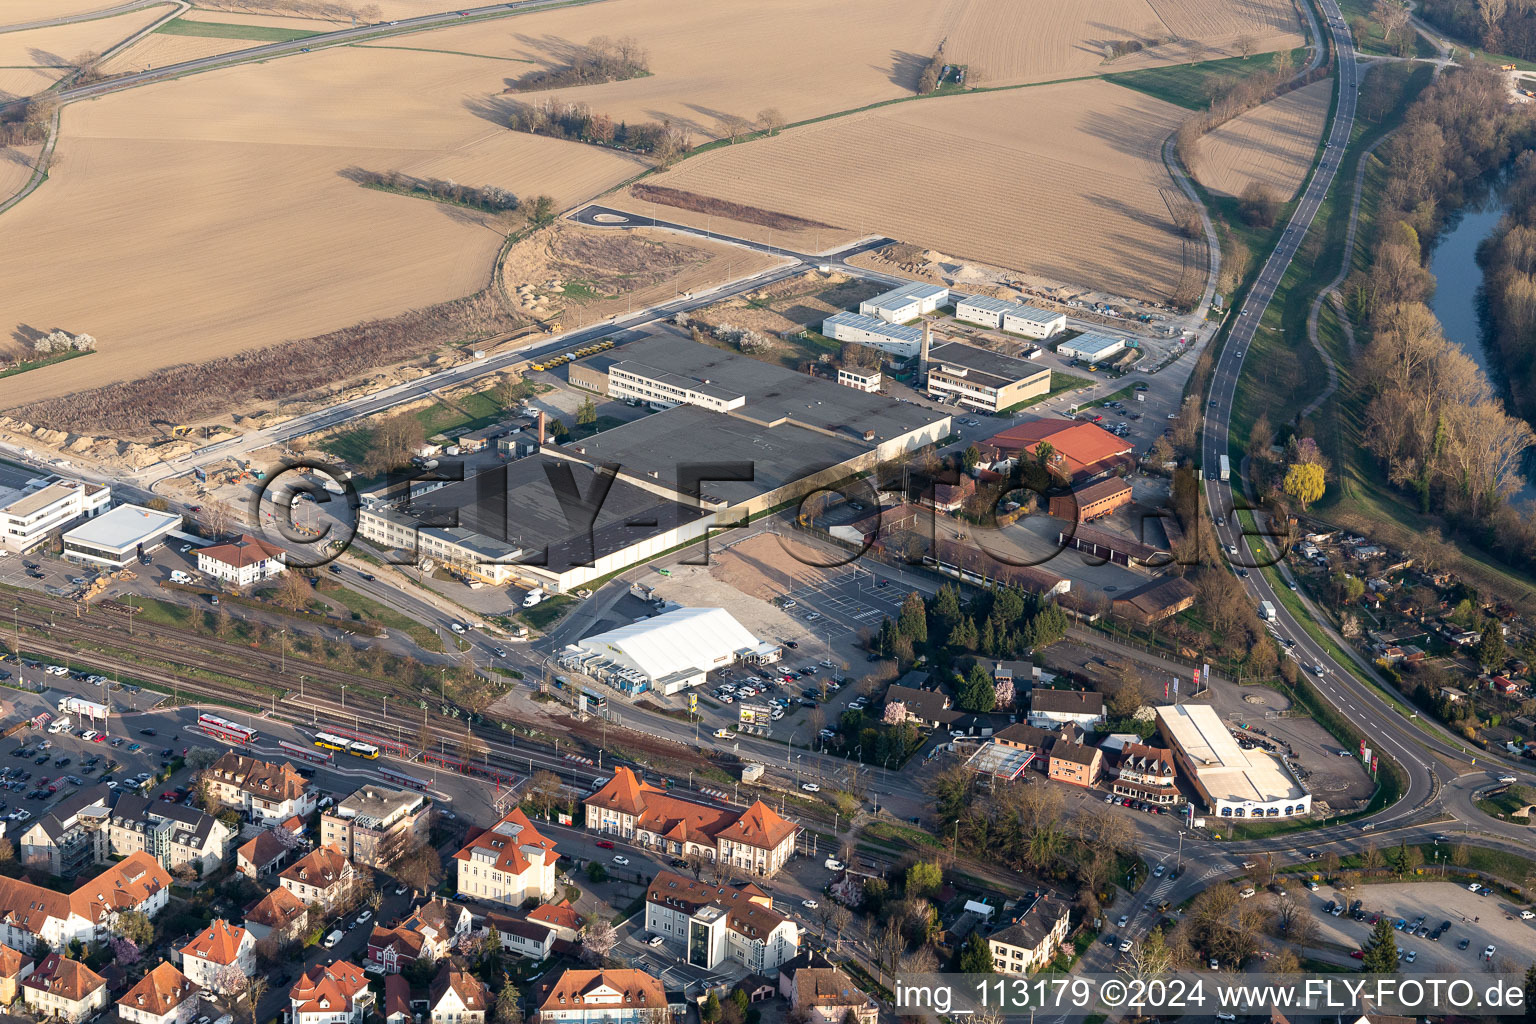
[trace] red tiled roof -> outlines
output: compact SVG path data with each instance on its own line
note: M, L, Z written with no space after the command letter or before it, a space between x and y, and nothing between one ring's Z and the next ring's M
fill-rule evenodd
M302 795L307 785L306 780L287 762L280 764L261 761L232 751L222 756L209 770L216 781L232 783L251 795L279 802L297 799Z
M224 965L235 963L246 934L245 929L229 924L226 920L218 919L213 922L199 935L182 950L182 954Z
M514 807L488 829L473 838L453 856L458 860L470 860L476 849L489 851L496 855L495 866L498 870L519 875L533 865L522 849L530 846L542 849L545 865L552 864L557 858L554 842L540 834L520 808Z
M270 891L249 910L245 914L246 922L264 925L270 928L283 929L306 910L305 904L289 890L281 886Z
M1044 418L1021 423L989 438L985 443L1006 454L1016 454L1021 451L1033 453L1040 442L1045 441L1063 457L1065 470L1075 475L1085 468L1134 451L1134 445L1091 423L1055 418Z
M483 1013L488 1010L489 990L481 981L468 972L454 968L451 963L444 962L429 988L429 1004L435 1009L450 990L455 993L466 1011Z
M557 903L544 903L527 913L528 920L578 932L585 920L570 905L568 901L562 899Z
M717 906L726 911L728 928L750 939L765 941L770 933L784 923L785 917L772 909L771 899L754 887L740 889L724 885L709 885L669 870L661 870L648 888L646 898L649 903L683 909L691 915L706 906Z
M269 828L264 830L237 850L237 855L258 869L263 868L281 857L288 849L273 833Z
M44 991L70 1002L79 1002L106 984L106 980L83 964L64 957L57 953L50 953L22 983L25 986Z
M14 978L27 964L31 963L31 958L8 946L0 943L0 978Z
M281 560L284 553L282 549L245 533L238 541L205 548L198 552L199 557L207 557L221 562L234 568L241 568L271 559Z
M158 1016L163 1016L202 990L172 964L163 961L150 971L118 1001L118 1005Z
M731 825L718 834L718 839L741 843L760 849L769 850L777 848L783 841L796 833L797 826L783 818L760 800L755 802Z
M297 1013L340 1012L351 1008L352 1000L368 988L367 978L361 969L345 961L338 961L328 965L317 964L305 971L290 989L290 1000L298 1005Z
M562 1008L573 1009L585 1006L583 996L600 988L609 988L621 994L625 1007L642 1008L665 1008L667 1003L661 980L635 969L589 970L569 969L550 985L539 1005L540 1011L555 1011Z
M635 817L640 828L668 837L686 835L691 842L723 838L770 850L777 842L764 846L765 839L792 833L797 828L759 802L738 817L731 809L708 806L672 796L658 787L640 781L631 769L620 765L607 785L586 800L587 805L612 810Z
M342 879L348 865L345 857L335 846L322 846L312 851L303 858L283 871L280 877L287 880L327 890Z
M385 976L384 983L385 993L383 1011L386 1018L402 1014L408 1020L414 1019L410 1005L411 997L410 983L400 974L391 974Z

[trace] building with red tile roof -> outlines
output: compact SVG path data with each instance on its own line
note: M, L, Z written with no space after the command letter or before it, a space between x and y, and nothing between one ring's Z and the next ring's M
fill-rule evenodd
M662 937L675 951L681 950L691 967L713 970L729 958L756 973L772 973L799 953L799 926L773 909L771 898L754 886L709 885L669 870L662 870L648 887L646 895L645 931Z
M1049 468L1059 478L1075 483L1083 483L1106 475L1118 469L1134 467L1132 443L1092 423L1058 418L1042 418L1021 423L993 436L981 444L984 449L991 449L999 459L1016 459L1022 456L1036 456L1042 442L1049 445Z
M82 963L51 952L21 984L24 1002L37 1018L56 1017L71 1021L83 1020L106 1006L108 1000L107 981Z
M799 828L759 801L743 811L696 802L672 796L665 790L640 780L629 767L617 767L611 780L584 802L587 830L619 836L677 857L699 852L757 875L772 876L793 854Z
M189 1020L198 1003L197 997L201 989L172 964L162 961L129 990L117 1003L119 1017L131 1024L174 1024L184 1016ZM190 1002L190 1007L183 1009Z
M557 938L567 941L575 941L585 923L584 919L571 905L568 900L562 899L560 901L542 904L532 910L526 915L528 920L547 926L555 930Z
M258 942L270 936L285 941L296 939L307 922L307 906L287 888L279 887L271 891L246 910L244 917L244 926Z
M226 995L244 988L244 979L255 972L255 938L244 928L230 924L222 919L217 919L182 949L184 972L192 982L214 993Z
M318 964L307 969L290 988L291 1024L361 1024L374 1002L367 978L361 968L345 961L337 961L328 965Z
M285 569L284 563L285 553L281 548L248 534L242 534L238 541L202 548L197 553L198 568L200 572L239 587L245 587L281 574Z
M202 778L208 783L212 796L225 805L249 813L254 821L263 824L278 823L295 816L304 817L317 808L318 792L288 763L265 762L231 751L203 772Z
M318 903L328 911L342 899L357 876L350 861L336 848L321 846L280 872L280 885L288 889L305 904Z
M411 1003L411 988L409 982L398 974L388 974L384 980L384 995L383 1014L386 1024L410 1024L414 1019Z
M637 969L587 970L570 969L540 988L534 998L538 1016L532 1024L652 1024L667 1012L666 994L660 980Z
M153 918L166 904L172 877L149 853L138 851L104 869L101 873L79 885L72 893L65 894L18 879L0 877L0 942L13 948L30 949L38 940L55 949L61 949L74 939L87 943L110 939L117 912L136 909Z
M236 868L239 872L256 881L276 873L286 862L293 848L282 840L274 829L264 829L254 838L239 847L236 859Z
M33 971L34 965L32 958L8 946L0 945L0 1005L8 1006L12 1004L20 993L18 984Z
M472 974L445 961L429 986L428 1001L431 1024L484 1024L491 999L488 987Z
M520 808L514 807L488 829L471 837L465 846L455 854L458 891L467 896L518 907L527 899L549 900L554 894L557 856L554 842L540 834Z

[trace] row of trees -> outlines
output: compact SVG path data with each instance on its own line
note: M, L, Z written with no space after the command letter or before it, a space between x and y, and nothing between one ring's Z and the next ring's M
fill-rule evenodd
M904 602L895 621L886 616L871 643L872 652L910 664L919 652L930 654L937 663L944 665L970 651L990 657L1014 657L1026 650L1040 649L1065 637L1068 617L1056 604L1013 587L999 586L993 590L980 592L962 606L958 586L946 583L929 603L914 591Z
M1486 316L1517 406L1528 419L1536 415L1536 153L1527 152L1518 156L1508 190L1507 213L1478 256L1484 270L1483 296L1486 302Z
M604 36L592 37L586 45L575 48L567 64L547 70L530 73L510 85L507 92L533 91L627 80L650 74L648 55L633 36L623 36L615 40Z
M518 197L510 191L495 185L469 186L450 180L415 178L397 171L354 171L354 177L362 184L410 193L417 193L437 200L496 213L514 211L521 205ZM552 206L553 201L541 196Z
M1476 41L1483 49L1527 59L1536 59L1536 5L1529 0L1422 0L1418 11L1425 20L1453 36Z
M1291 51L1282 49L1273 55L1267 68L1245 75L1222 74L1210 76L1203 84L1208 103L1206 109L1187 118L1179 127L1175 140L1177 155L1186 168L1193 170L1198 164L1198 141L1200 137L1227 121L1272 99L1286 87L1299 87L1327 74L1329 69L1321 65L1309 74L1293 79L1296 73Z
M553 96L536 102L516 105L509 118L509 127L513 130L607 147L649 156L666 165L691 147L691 132L684 126L667 121L646 121L633 124L623 121L616 122L608 114L594 113L586 103L563 101Z

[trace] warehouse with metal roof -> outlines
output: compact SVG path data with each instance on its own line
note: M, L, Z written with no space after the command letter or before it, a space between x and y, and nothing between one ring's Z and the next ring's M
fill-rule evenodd
M560 657L560 664L607 682L632 696L654 689L669 694L703 683L708 672L740 662L767 663L779 660L779 646L763 642L746 630L727 610L720 608L680 608L592 636L567 647Z
M1199 703L1156 707L1157 727L1172 748L1180 773L1191 783L1212 814L1225 818L1274 818L1304 815L1310 813L1312 795L1282 758L1258 748L1243 749L1212 706Z
M859 313L895 324L906 323L924 314L932 312L948 301L949 291L947 287L921 282L912 282L879 294L861 302Z

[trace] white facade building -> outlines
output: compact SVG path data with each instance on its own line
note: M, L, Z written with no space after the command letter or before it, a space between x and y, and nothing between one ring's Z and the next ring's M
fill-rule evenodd
M955 318L962 321L993 329L1001 328L1005 312L1018 308L1014 303L988 296L973 296L964 298L958 298L955 304Z
M255 974L255 938L246 930L220 919L214 922L182 949L184 974L193 983L216 994L228 995L243 989L244 979Z
M707 885L672 871L662 870L649 886L646 897L645 928L650 934L660 936L666 944L682 952L690 966L712 970L731 959L755 973L771 974L800 951L798 926L772 908L771 898L754 886Z
M860 313L893 324L906 323L924 314L932 312L948 301L949 292L947 287L920 282L912 282L872 297L860 303Z
M132 564L140 555L161 547L170 533L182 527L182 515L131 505L121 505L95 517L63 534L64 557L69 560L96 567L113 569Z
M29 481L21 488L0 487L0 549L21 552L29 551L56 533L102 513L111 505L111 490L106 486L53 478L40 478Z
M703 682L710 671L740 662L777 660L780 649L753 636L724 608L680 608L596 635L569 647L560 660L564 664L579 663L586 674L611 678L624 677L627 692L639 693L652 688L669 695Z
M1064 358L1075 358L1091 363L1101 361L1119 353L1125 348L1125 340L1091 332L1087 332L1058 346L1056 353Z
M1032 338L1043 339L1049 338L1066 329L1067 321L1065 314L1053 312L1026 305L1017 305L1003 314L1002 330L1022 334Z
M922 329L903 326L871 316L843 311L823 320L822 334L834 340L858 343L905 358L917 355L921 347Z
M838 369L838 384L868 393L878 392L883 385L883 377L880 369L872 369L843 367Z
M694 405L720 412L741 408L747 402L744 394L711 382L660 369L632 360L626 360L608 367L608 392L610 397L620 400L630 400L658 406Z
M1300 816L1310 813L1312 795L1281 757L1259 749L1244 750L1238 745L1226 724L1210 705L1188 703L1156 708L1158 728L1171 747L1179 771L1191 783L1212 814L1225 818L1271 818Z
M199 571L209 576L226 582L236 587L245 587L279 575L285 570L284 562L285 552L280 548L250 535L242 535L238 541L202 548L197 553Z

